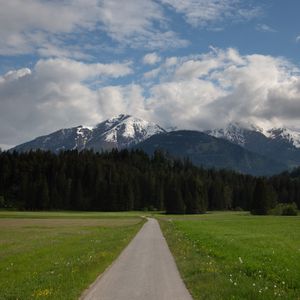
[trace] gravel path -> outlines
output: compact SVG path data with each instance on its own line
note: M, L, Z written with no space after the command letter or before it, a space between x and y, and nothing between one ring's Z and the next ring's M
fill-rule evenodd
M96 280L94 284L82 295L81 299L88 300L94 299L105 300L193 300L186 288L179 274L173 257L161 232L158 222L154 219L149 218L137 235L108 270Z

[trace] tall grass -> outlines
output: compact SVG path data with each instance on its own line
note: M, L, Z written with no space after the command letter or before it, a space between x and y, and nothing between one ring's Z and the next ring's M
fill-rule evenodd
M166 238L184 279L194 298L195 299L300 299L300 217L249 216L245 214L217 213L200 216L178 217L174 216L160 219L160 223Z
M27 213L18 213L16 218L9 218L6 212L6 217L0 220L0 299L77 299L84 289L88 287L96 278L101 273L107 268L129 242L144 222L139 218L128 217L114 214L110 219L107 214L95 220L95 214L84 213L85 220L76 215L74 220L68 213L63 214L45 213L47 219L42 218L44 213L29 213L34 219L29 218ZM26 219L21 218L22 214ZM53 217L49 219L49 214Z

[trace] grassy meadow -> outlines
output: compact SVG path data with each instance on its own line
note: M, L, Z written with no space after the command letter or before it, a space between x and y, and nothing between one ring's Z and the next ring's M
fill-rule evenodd
M2 212L0 214L0 299L77 299L84 289L88 287L96 278L101 273L107 268L134 236L144 222L137 213L101 213L37 212Z
M192 216L171 216L159 217L160 224L184 280L195 299L300 299L300 217L252 216L246 213L220 213Z

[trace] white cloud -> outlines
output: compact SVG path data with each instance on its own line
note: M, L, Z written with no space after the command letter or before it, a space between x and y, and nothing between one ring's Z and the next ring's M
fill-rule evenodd
M99 63L89 64L68 59L48 59L46 60L41 60L36 64L35 69L39 76L39 79L48 80L54 80L58 77L65 82L71 82L75 80L79 81L91 79L97 77L108 77L117 78L123 76L128 75L132 73L132 69L130 67L130 63L126 63L122 64L118 63L110 64L103 64Z
M154 78L158 76L160 71L161 71L161 68L156 68L154 69L153 69L145 73L144 74L144 78L149 79Z
M176 33L168 29L167 22L161 6L153 0L130 0L126 1L112 0L71 0L67 1L19 0L1 1L0 20L0 55L16 55L30 53L36 53L45 57L58 57L83 58L86 54L83 48L86 41L82 41L81 46L78 46L78 40L83 39L85 35L90 34L99 38L105 34L115 41L119 42L122 46L148 48L152 49L161 48L187 46L187 41L179 38ZM99 44L99 39L93 43Z
M9 72L0 78L0 128L1 144L16 144L42 134L56 130L62 127L71 126L85 123L90 124L94 124L100 121L106 116L110 116L111 114L105 115L102 108L107 107L105 111L109 112L109 107L114 107L114 99L108 97L107 99L99 97L99 91L89 87L88 83L104 78L114 78L127 75L132 71L128 63L122 64L86 64L66 59L50 59L39 61L32 70L26 69L22 69Z
M296 42L300 42L300 36L299 34L296 38Z
M189 43L186 40L179 38L177 34L168 28L167 19L164 14L163 7L153 0L129 0L125 1L113 0L102 0L100 6L100 13L99 17L106 33L114 40L119 42L123 45L129 46L133 48L164 49L176 47L185 47Z
M143 63L146 64L152 65L156 64L161 61L161 57L155 52L151 53L149 53L144 56L143 59Z
M266 24L259 24L256 26L256 30L262 32L273 33L278 32L275 29Z
M86 1L80 0L66 2L54 1L28 0L27 2L20 0L1 1L0 20L0 37L1 41L0 48L0 54L5 55L10 55L34 52L38 48L42 46L45 42L50 43L52 35L54 37L60 34L68 34L82 29L89 30L94 29L98 13L97 1L91 0Z
M164 73L161 77L161 82L152 86L151 95L149 102L154 115L165 126L175 125L181 128L198 129L204 129L221 126L232 121L251 122L265 126L295 126L300 128L300 76L297 68L284 59L261 55L241 55L234 49L221 50L213 49L209 53L191 57L177 58L177 65L170 68L165 64L160 67L165 68Z
M143 90L141 86L133 84L125 86L109 86L102 88L97 91L97 97L99 106L101 111L103 115L107 118L123 113L131 114L140 117L148 119L149 113L146 108L145 99L143 95Z
M162 3L167 5L175 10L179 13L183 14L186 21L191 25L195 27L205 27L215 23L219 23L225 20L232 20L236 21L247 20L252 19L256 17L260 14L260 8L256 7L252 7L246 4L246 1L236 0L169 0L161 0Z

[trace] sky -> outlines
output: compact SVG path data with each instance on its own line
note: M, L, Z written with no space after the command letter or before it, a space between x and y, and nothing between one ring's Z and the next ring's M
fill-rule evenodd
M84 125L92 126L106 119L122 113L129 114L157 123L166 128L191 129L202 130L222 127L231 122L240 122L244 124L255 124L264 128L283 127L300 130L300 0L125 0L0 0L0 148L5 149L62 128Z

